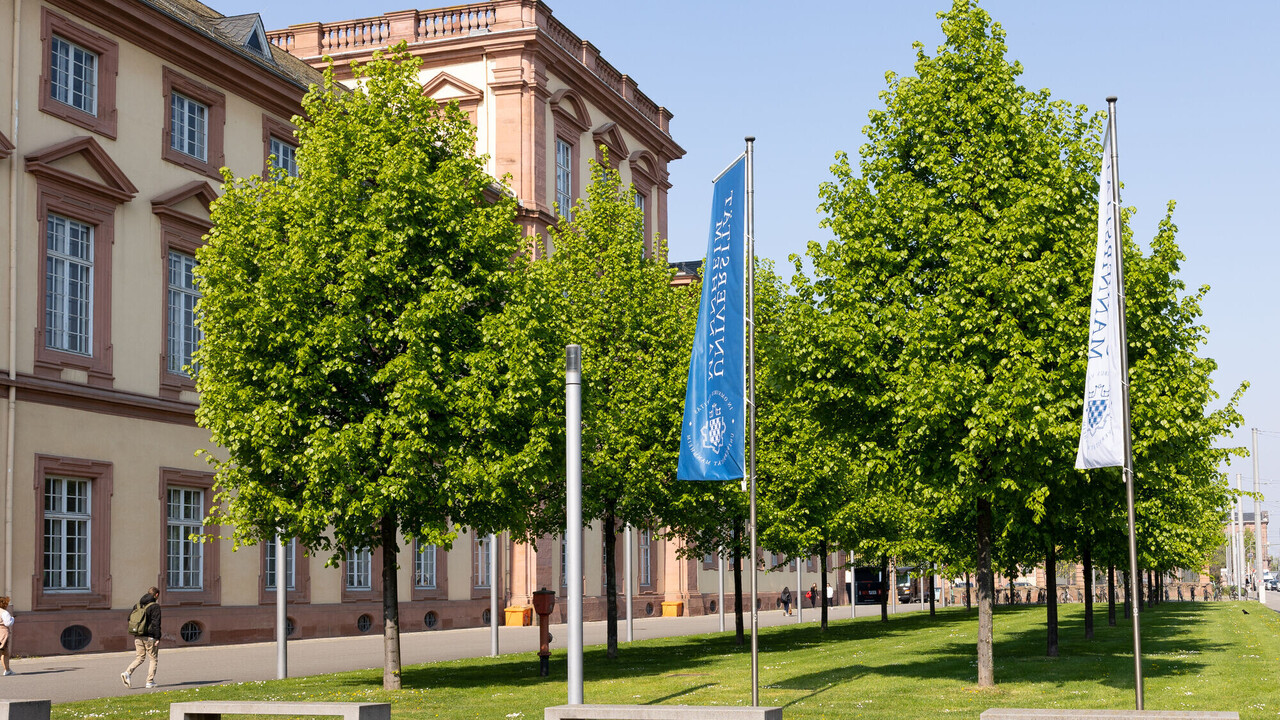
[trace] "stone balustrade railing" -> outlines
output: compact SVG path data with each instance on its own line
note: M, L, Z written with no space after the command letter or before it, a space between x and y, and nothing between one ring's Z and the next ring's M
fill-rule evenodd
M382 16L328 23L305 23L266 33L270 43L302 59L390 47L402 41L412 44L536 26L557 46L588 69L598 79L615 92L644 117L664 132L669 132L670 115L639 90L634 80L620 72L604 59L595 46L576 35L551 15L546 6L540 6L534 13L527 13L521 0L492 0L431 10L411 10L387 13Z

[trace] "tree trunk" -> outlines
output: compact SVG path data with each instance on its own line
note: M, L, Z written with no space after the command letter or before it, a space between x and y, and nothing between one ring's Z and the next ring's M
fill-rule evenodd
M740 646L745 643L742 588L742 562L740 544L742 533L742 529L739 523L735 521L732 534L733 542L733 569L735 616L736 644Z
M1093 608L1093 597L1094 593L1093 582L1093 568L1091 556L1091 547L1087 538L1083 545L1082 554L1085 594L1085 639L1093 639L1094 635Z
M382 593L384 620L384 665L383 684L384 690L401 690L401 661L398 604L398 583L397 562L398 550L396 517L385 514L380 520L381 549L383 554L382 573Z
M994 578L992 572L992 538L993 512L989 501L981 498L977 505L977 566L978 600L977 671L979 687L993 687L995 683L994 679L993 652L993 610Z
M934 575L932 563L929 568L928 583L929 613L932 618L936 615L935 609L934 590Z
M618 613L616 548L617 544L615 508L616 502L606 502L606 511L603 525L605 565L606 603L606 633L607 645L606 658L616 660L618 653Z
M1146 573L1147 578L1146 593L1146 606L1149 610L1155 605L1155 588L1154 571L1148 570Z
M1058 614L1056 590L1056 549L1051 538L1046 551L1045 577L1048 592L1047 607L1047 657L1058 657Z
M1114 565L1108 565L1108 625L1113 627L1117 625L1116 614L1116 600L1115 577L1115 570Z
M827 554L828 548L827 540L824 538L819 542L820 564L820 581L818 591L821 596L821 617L820 628L824 633L828 627L828 603L826 590L827 584L828 560Z
M966 612L971 611L972 607L971 599L972 579L970 572L965 572L965 604Z
M888 612L889 590L888 559L883 553L880 557L881 608L880 606L882 622L888 622L889 616Z

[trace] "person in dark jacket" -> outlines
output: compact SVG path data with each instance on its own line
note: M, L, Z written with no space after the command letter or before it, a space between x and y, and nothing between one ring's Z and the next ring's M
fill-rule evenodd
M785 615L789 616L793 613L791 612L792 594L788 587L784 587L780 595L780 599Z
M158 664L158 652L161 636L161 610L158 600L160 591L155 587L150 587L133 609L145 608L146 625L134 637L135 659L120 676L125 687L131 688L131 673L143 664L145 658L150 660L146 688L155 688L154 680Z

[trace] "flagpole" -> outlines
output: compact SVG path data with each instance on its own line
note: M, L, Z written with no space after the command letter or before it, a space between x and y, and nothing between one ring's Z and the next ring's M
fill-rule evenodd
M746 136L746 260L747 264L746 321L748 329L747 345L748 349L748 394L750 443L749 448L749 473L750 507L749 511L751 572L750 576L751 598L751 706L759 706L758 687L758 613L756 500L756 414L754 360L755 340L754 305L754 233L753 136Z
M1119 194L1117 136L1116 131L1116 96L1106 98L1108 105L1108 132L1110 136L1112 199L1116 226L1116 251L1115 262L1118 291L1118 306L1120 337L1119 348L1122 372L1122 384L1124 415L1124 471L1126 484L1129 561L1132 604L1132 624L1134 657L1136 710L1144 710L1144 690L1141 649L1141 635L1139 615L1140 599L1139 589L1141 581L1138 571L1135 514L1135 498L1130 407L1130 387L1127 357L1126 298L1124 278L1122 217Z

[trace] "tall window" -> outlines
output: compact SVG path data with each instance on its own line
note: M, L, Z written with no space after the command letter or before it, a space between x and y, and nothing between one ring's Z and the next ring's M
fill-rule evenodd
M488 537L476 537L473 554L475 565L474 578L475 576L475 588L488 588L492 584L489 572L492 547Z
M52 98L91 115L97 115L97 79L98 55L55 34L50 45L50 94Z
M567 218L571 218L572 202L572 174L573 146L561 139L556 138L556 201L560 214Z
M195 305L199 297L194 278L195 258L190 255L170 250L168 256L168 369L171 373L188 375L195 370L192 358L201 338L201 332L196 325Z
M169 487L168 491L167 514L167 588L197 590L202 588L203 545L191 539L192 535L199 535L202 529L204 492L200 489Z
M642 587L651 585L651 533L648 529L640 531L639 538L639 583Z
M296 163L296 150L294 146L273 136L269 139L270 155L274 158L272 162L273 167L284 170L287 175L296 177L298 173Z
M90 356L92 345L93 241L93 227L84 223L49 213L46 224L46 252L45 344L48 348Z
M90 590L90 561L91 484L88 479L45 477L44 547L43 586L45 590Z
M424 589L435 589L437 585L436 560L437 550L436 544L429 544L420 547L415 559L414 575L416 587Z
M348 590L370 590L372 586L371 578L372 555L369 549L348 550L346 560L346 585Z
M567 543L562 540L561 545L560 571L561 579L561 585L567 587Z
M207 106L175 91L171 93L170 110L171 131L170 144L173 149L202 161L207 160L208 144L208 110Z
M295 537L284 544L285 559L285 586L287 590L296 590L295 573L297 542ZM265 549L264 576L264 585L267 590L276 590L276 543L272 541L266 544Z

